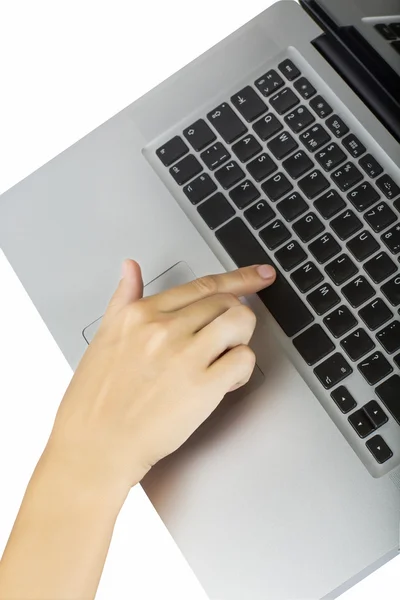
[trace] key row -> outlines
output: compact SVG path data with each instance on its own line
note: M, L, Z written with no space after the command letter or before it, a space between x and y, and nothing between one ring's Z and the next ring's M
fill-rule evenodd
M321 360L335 349L335 346L331 340L320 325L315 324L295 339L293 343L309 366L313 365ZM339 342L341 346L351 361L356 362L375 349L376 345L375 341L369 336L365 330L361 328L357 328ZM393 354L400 349L400 321L394 321L377 333L376 338L388 354ZM324 323L330 331L329 322L325 320ZM352 325L356 323L354 318Z

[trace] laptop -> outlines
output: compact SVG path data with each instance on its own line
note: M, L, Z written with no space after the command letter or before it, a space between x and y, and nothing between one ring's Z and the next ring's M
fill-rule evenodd
M306 2L280 1L4 194L0 201L0 245L70 365L75 368L94 334L116 282L121 261L129 255L142 263L147 295L206 274L269 261L277 267L278 279L270 289L247 299L259 321L252 342L258 364L247 387L224 399L219 408L180 450L157 465L144 480L143 487L209 597L215 600L285 600L335 597L399 553L400 498L400 134L398 24L400 20L400 3L389 0L352 2L323 0Z

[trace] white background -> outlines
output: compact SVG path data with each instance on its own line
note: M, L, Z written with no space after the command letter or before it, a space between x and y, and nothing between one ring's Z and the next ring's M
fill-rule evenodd
M71 0L45 1L4 0L0 5L0 192L4 191L224 37L268 6L271 0L233 2L229 0L191 2L184 0L148 0L144 2ZM0 552L5 544L25 486L48 435L53 416L71 375L70 369L4 257L0 255ZM131 494L120 517L98 595L100 599L127 598L146 600L205 600L205 595L140 488L136 488ZM347 600L388 599L398 598L400 589L400 559L396 559L342 597Z

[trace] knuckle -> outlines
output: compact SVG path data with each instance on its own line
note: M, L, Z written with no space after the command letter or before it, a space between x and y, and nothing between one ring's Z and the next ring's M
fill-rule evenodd
M127 307L127 312L129 320L133 323L138 323L146 321L146 308L145 304L139 301L132 304Z
M248 346L244 345L240 347L240 356L243 363L250 371L250 376L256 362L256 357L254 351Z
M240 318L251 326L255 327L256 323L256 316L252 309L248 306L244 304L241 304L241 306L237 308L240 312Z
M199 291L202 295L207 295L216 294L218 290L218 284L215 276L211 275L206 275L208 276L201 277L197 279L192 282L198 292Z
M151 349L153 351L157 348L163 347L169 338L170 334L170 324L169 320L165 319L161 320L155 320L151 322L146 325L146 329L147 349Z

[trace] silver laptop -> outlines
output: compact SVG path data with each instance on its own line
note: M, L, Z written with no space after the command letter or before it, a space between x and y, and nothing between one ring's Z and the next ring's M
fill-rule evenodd
M211 600L275 600L333 598L398 553L400 498L400 108L398 96L400 4L397 0L309 0L301 6L292 0L277 3L4 194L0 201L0 245L73 369L91 340L117 281L122 258L133 257L142 264L148 294L208 273L256 263L272 262L280 273L272 288L247 299L259 318L253 344L258 363L249 386L224 402L182 449L156 466L143 482L145 490Z

